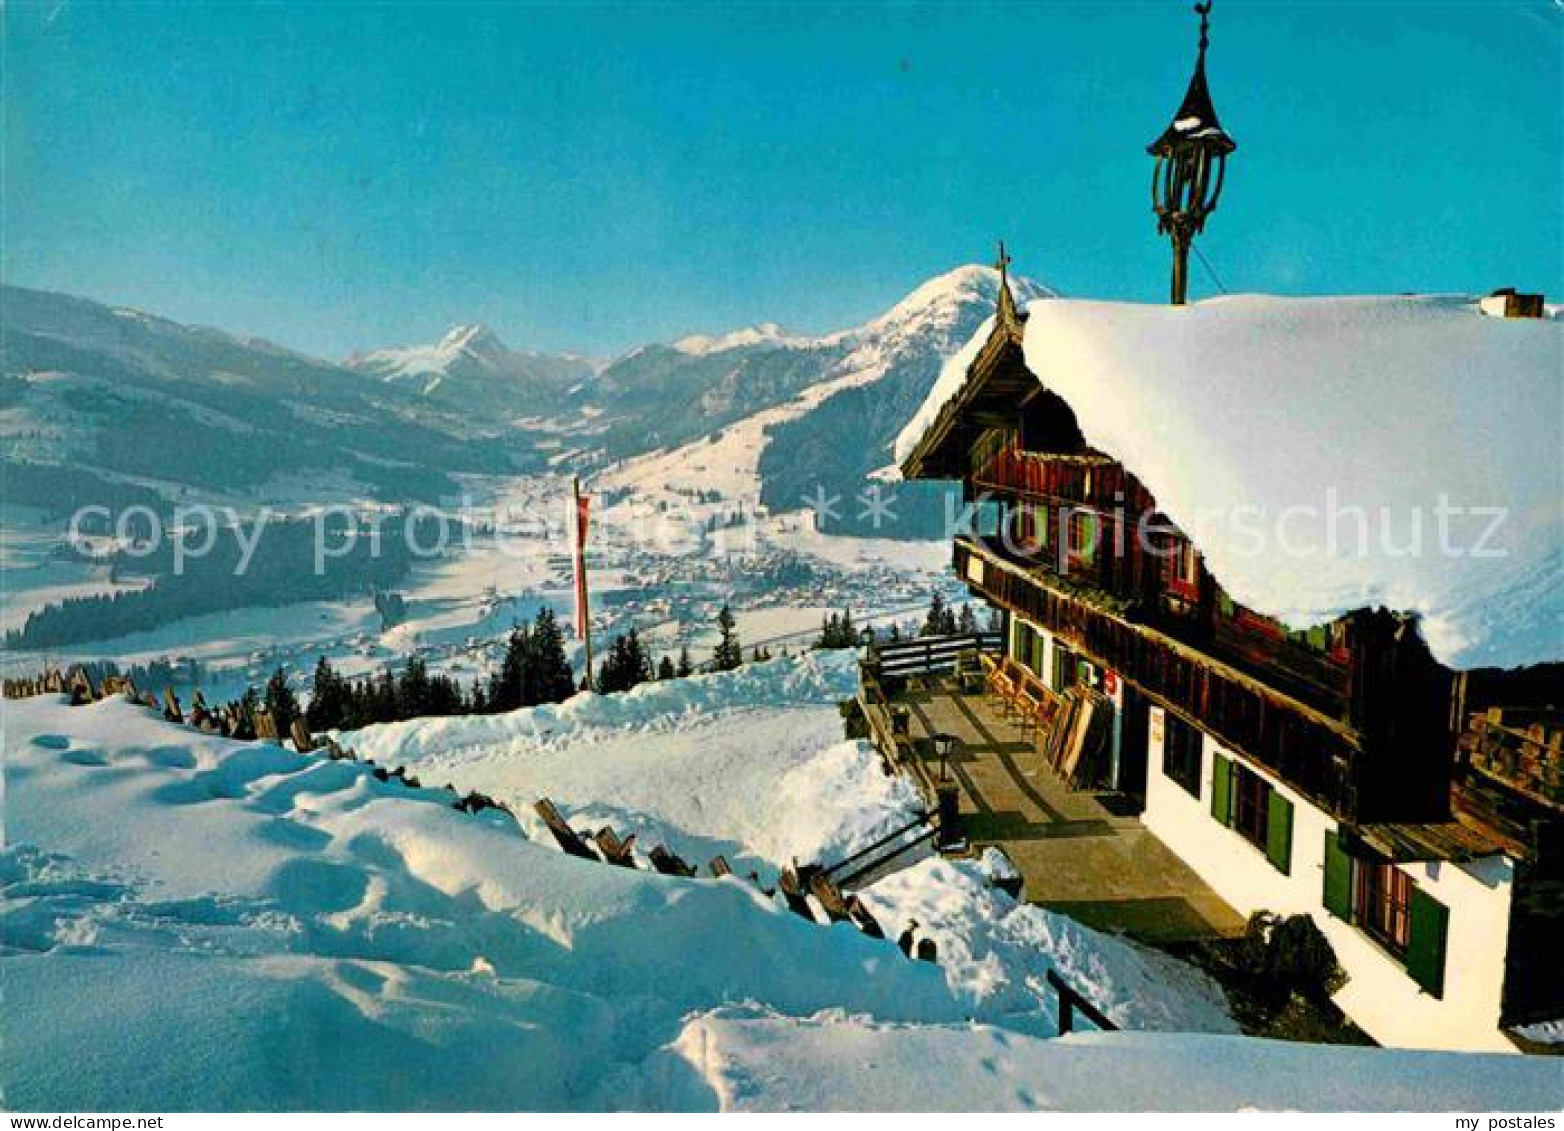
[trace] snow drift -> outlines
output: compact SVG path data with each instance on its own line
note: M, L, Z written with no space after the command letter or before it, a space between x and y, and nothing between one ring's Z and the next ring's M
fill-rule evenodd
M984 995L953 991L942 968L915 961L845 925L826 929L779 910L741 880L683 880L578 861L524 838L504 815L455 812L447 792L376 782L368 768L200 734L121 700L74 708L53 696L6 703L7 841L0 858L0 972L5 988L3 1088L10 1108L62 1110L293 1109L499 1109L1092 1106L1094 1094L1120 1106L1215 1105L1476 1108L1557 1106L1557 1066L1518 1058L1437 1057L1135 1033L1053 1042L971 1023ZM1089 970L1093 948L1121 971L1123 959L1080 930L1074 969Z

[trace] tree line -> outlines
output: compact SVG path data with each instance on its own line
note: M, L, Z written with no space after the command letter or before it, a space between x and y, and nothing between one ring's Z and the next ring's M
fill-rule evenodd
M420 717L498 713L565 700L589 684L584 678L579 681L566 653L563 633L553 609L544 607L530 623L512 628L502 659L490 675L465 687L455 677L430 671L423 658L412 655L399 672L387 667L377 674L352 678L341 675L324 656L316 662L312 691L308 706L302 708L283 668L279 667L262 689L248 688L239 702L249 712L264 706L282 734L287 734L294 718L303 718L312 732L357 729L376 723ZM686 646L676 656L655 656L634 628L614 637L589 686L603 694L622 692L649 681L687 677L697 671ZM732 609L724 603L716 618L718 640L704 672L735 670L746 661ZM955 610L936 592L918 635L946 635L979 631L971 605ZM824 617L816 649L854 648L865 641L848 608ZM750 655L753 662L772 658L768 649L756 646ZM899 639L900 629L892 624L888 638Z
M312 731L356 729L376 723L428 716L500 713L547 703L561 702L589 684L584 678L579 684L565 651L563 632L552 609L542 608L532 623L512 628L500 664L489 676L465 687L454 677L431 672L422 657L410 657L399 673L387 666L380 673L352 678L341 675L324 656L316 662L310 703L302 711L284 670L279 667L262 690L248 689L241 703L252 710L264 706L284 735L295 718L302 717ZM649 680L687 677L697 671L687 648L682 646L676 659L668 654L656 659L635 628L614 638L589 687L601 693L623 692ZM730 671L745 662L732 610L725 604L717 616L719 640L705 671ZM757 648L754 659L770 659L770 653Z

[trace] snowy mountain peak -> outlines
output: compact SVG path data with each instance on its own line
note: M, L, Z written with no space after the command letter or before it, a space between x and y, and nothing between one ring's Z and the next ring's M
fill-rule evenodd
M685 354L700 356L735 349L763 345L794 345L804 343L807 339L792 336L775 322L763 322L756 325L718 335L692 334L679 339L672 343L673 348Z
M439 344L438 349L453 353L465 351L472 352L506 352L506 347L492 329L482 324L458 325L449 331Z
M991 308L997 301L1000 274L994 267L972 264L962 266L927 280L869 326L879 328L950 313L971 306ZM1024 277L1010 276L1010 285L1018 306L1024 309L1027 302L1037 298L1056 297L1057 292Z
M481 412L513 412L522 404L537 408L540 397L555 400L567 395L570 387L596 371L596 364L588 359L511 350L491 328L479 322L454 326L435 344L392 348L354 354L345 361L347 367L391 383L406 384L425 396L436 396Z

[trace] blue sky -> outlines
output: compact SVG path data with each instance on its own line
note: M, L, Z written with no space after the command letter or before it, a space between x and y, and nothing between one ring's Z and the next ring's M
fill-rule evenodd
M1185 88L1196 40L1188 3L878 4L115 5L6 3L4 256L7 281L77 293L339 356L355 348L429 340L456 322L487 321L513 345L608 354L647 340L772 320L803 331L838 329L877 313L927 276L990 256L1003 235L1021 271L1073 295L1162 301L1169 250L1154 234L1145 146L1165 127ZM1215 104L1238 144L1224 200L1201 243L1227 290L1314 293L1487 290L1500 285L1564 291L1564 10L1556 3L1218 3L1209 69ZM1197 263L1194 295L1215 289Z

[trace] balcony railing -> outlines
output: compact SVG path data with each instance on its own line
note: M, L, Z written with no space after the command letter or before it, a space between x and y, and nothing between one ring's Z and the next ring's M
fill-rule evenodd
M1092 602L1086 594L1057 585L1046 571L1027 570L972 539L962 538L955 543L956 572L990 601L1054 633L1097 665L1113 670L1151 700L1180 715L1227 746L1278 774L1328 811L1348 819L1357 818L1357 761L1362 757L1359 739L1353 729L1272 687L1149 626L1134 623Z
M1466 732L1460 738L1460 748L1467 766L1533 800L1557 810L1564 810L1564 728L1557 712L1533 711L1518 709L1490 708L1484 713L1471 715Z
M1155 509L1155 502L1139 482L1115 460L1097 453L1048 453L1027 451L1013 445L999 449L974 472L973 483L981 490L1028 495L1048 500L1072 503L1106 512L1121 508L1131 515Z

